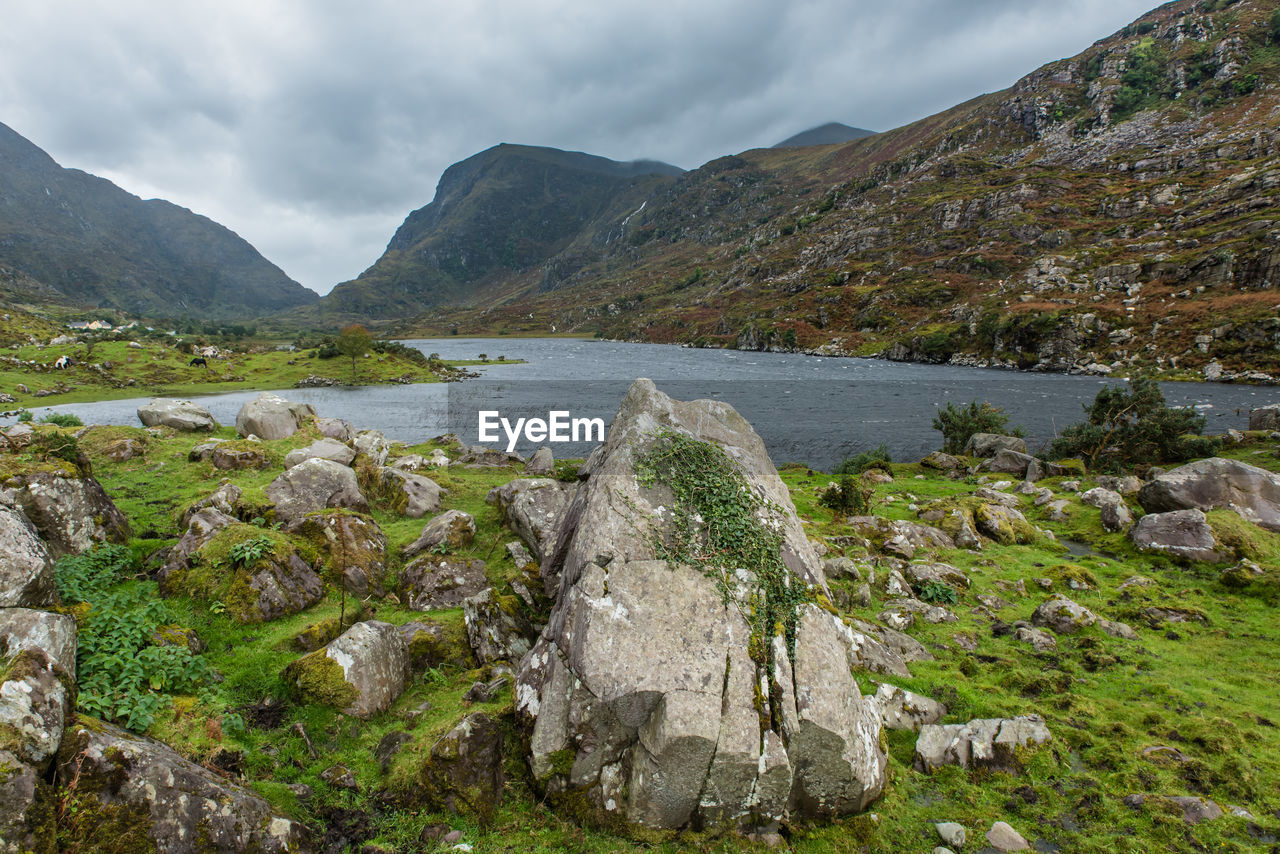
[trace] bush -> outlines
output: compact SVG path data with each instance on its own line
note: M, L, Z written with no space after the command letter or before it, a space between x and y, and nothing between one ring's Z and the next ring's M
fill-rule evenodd
M1206 419L1191 409L1178 409L1167 407L1157 382L1149 376L1136 376L1125 386L1115 385L1104 387L1085 409L1088 420L1065 429L1050 445L1050 456L1055 458L1074 457L1081 459L1091 470L1117 471L1136 465L1183 461L1216 453L1221 440L1201 435Z
M819 497L819 503L833 510L837 517L848 515L867 515L871 510L875 487L848 474L843 474L838 482L824 490Z
M68 413L52 413L40 419L40 423L52 424L61 427L77 427L84 426L82 421L78 416Z
M1024 431L1019 427L1007 428L1009 417L1002 409L984 401L980 402L975 400L966 405L958 407L951 403L940 409L932 422L933 429L940 431L944 439L943 451L952 454L962 453L970 438L977 433L992 433L1022 436Z
M19 412L16 420L20 423L30 423L33 419L33 413L29 410L24 409Z
M877 447L871 450L861 452L842 461L834 470L834 474L859 474L870 469L877 468L891 473L891 462L887 444L883 443Z

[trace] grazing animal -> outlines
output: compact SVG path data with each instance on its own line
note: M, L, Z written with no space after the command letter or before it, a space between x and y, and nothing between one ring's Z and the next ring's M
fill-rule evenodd
M61 355L54 363L53 367L58 370L61 370L71 366L75 363L67 355Z
M208 370L208 364L206 358L198 356L194 358L189 362L189 366L203 366Z

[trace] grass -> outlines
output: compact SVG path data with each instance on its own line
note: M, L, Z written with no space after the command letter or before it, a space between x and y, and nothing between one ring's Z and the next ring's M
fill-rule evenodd
M928 850L937 843L934 821L959 821L975 840L996 820L1007 820L1027 838L1048 840L1064 851L1250 850L1257 845L1247 821L1230 815L1192 828L1160 808L1135 811L1121 803L1126 794L1198 795L1247 808L1266 832L1275 833L1274 810L1280 809L1280 709L1270 665L1280 634L1274 603L1220 583L1220 568L1139 556L1122 536L1103 532L1096 509L1078 506L1066 523L1053 523L1024 496L1022 509L1033 523L1093 547L1094 553L1075 557L1052 541L935 554L969 574L973 587L959 591L955 623L915 625L910 632L933 652L936 660L911 664L912 677L893 681L948 704L946 722L1034 713L1045 716L1054 741L1028 756L1024 774L913 770L914 735L888 732L891 781L869 814L826 823L797 822L784 828L795 851L817 852ZM320 603L301 613L262 624L240 625L207 600L175 596L166 601L180 624L195 630L208 646L204 658L220 677L161 711L148 732L200 763L225 753L237 757L245 781L283 813L317 827L336 826L344 816L366 823L361 842L397 851L419 850L422 828L440 823L463 830L463 840L484 851L730 851L766 849L741 839L692 837L660 845L640 845L578 824L541 803L523 761L508 687L489 703L467 706L462 694L492 672L467 663L461 610L413 613L390 599L356 601L330 590ZM417 674L388 712L362 723L323 705L299 703L280 672L301 654L292 644L299 633L338 614L402 624L424 619L446 628L455 655ZM179 513L226 477L241 486L250 505L258 504L287 451L316 439L314 427L267 445L272 469L224 472L186 458L200 436L96 426L81 437L97 476L134 526L138 554L177 539ZM507 728L506 791L490 825L427 810L416 798L418 771L436 739L471 711L485 711ZM503 593L518 574L502 546L513 538L484 497L491 488L523 474L518 469L452 468L426 472L448 490L442 509L462 509L476 518L476 540L456 557L486 560L489 579ZM1036 582L1038 578L1103 616L1128 622L1141 634L1138 642L1110 638L1095 627L1059 640L1055 652L1037 654L1008 634L996 634L984 608L1005 625L1026 618L1050 594ZM975 480L950 480L914 464L895 464L893 482L876 486L876 515L914 520L908 506L973 492ZM780 472L811 538L824 539L849 532L817 499L832 476L793 464ZM1267 562L1280 557L1280 538L1216 512L1210 518ZM403 565L397 550L416 538L424 523L374 508L372 515L388 536L393 575ZM1277 445L1254 438L1225 452L1278 469ZM144 438L143 454L118 464L102 455L113 440ZM401 731L409 738L384 771L373 754L383 738ZM1153 623L1146 612L1152 606L1203 613L1204 621ZM353 792L322 781L321 772L339 762L351 770L360 788ZM1144 748L1174 746L1188 761L1143 758ZM869 608L852 607L844 616L876 620L879 598ZM1095 591L1069 590L1070 577L1094 579ZM1119 589L1134 574L1154 579L1154 586ZM261 711L267 701L282 710L266 725ZM437 444L426 443L400 450L428 454ZM313 755L293 724L300 724L318 753ZM293 784L310 786L311 798L299 798ZM1059 493L1060 478L1042 482Z

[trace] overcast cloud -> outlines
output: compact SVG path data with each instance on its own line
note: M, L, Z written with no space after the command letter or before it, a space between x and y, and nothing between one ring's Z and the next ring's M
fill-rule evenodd
M66 165L102 175L139 196L166 198L231 227L299 282L322 293L373 264L408 211L428 203L446 166L502 141L546 145L626 160L651 157L691 169L715 157L773 143L828 120L884 131L1009 84L1045 62L1077 53L1145 12L1155 0L682 0L568 2L564 0L413 2L326 0L84 0L7 3L0 31L0 119Z

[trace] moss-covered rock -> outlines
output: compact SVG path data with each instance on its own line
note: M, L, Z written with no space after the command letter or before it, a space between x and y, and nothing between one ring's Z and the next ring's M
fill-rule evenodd
M501 803L504 777L503 768L504 733L499 723L484 713L475 713L463 719L433 745L419 775L423 799L430 808L445 809L473 818L483 824L490 823L497 806Z
M321 511L305 515L298 528L298 533L312 544L320 554L326 556L331 578L341 583L348 592L356 596L381 595L385 592L388 580L388 539L376 521L364 514L339 509Z

